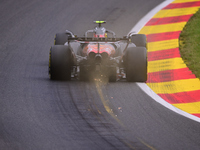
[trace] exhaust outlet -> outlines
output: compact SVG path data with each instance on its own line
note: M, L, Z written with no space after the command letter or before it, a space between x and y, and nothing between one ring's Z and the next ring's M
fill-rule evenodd
M103 52L102 54L101 52L102 59L104 59L104 60L108 58L109 56L107 52Z
M95 57L96 53L94 52L90 52L88 55L89 59L95 59Z
M96 63L101 63L102 61L102 56L100 54L96 54L95 59Z

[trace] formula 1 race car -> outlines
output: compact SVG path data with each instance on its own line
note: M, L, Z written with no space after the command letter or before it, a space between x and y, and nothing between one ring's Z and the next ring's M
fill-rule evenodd
M102 25L106 21L95 21L96 24L99 24L92 30L86 31L84 37L78 37L71 32L67 30L63 33L57 33L55 37L54 44L50 49L49 62L49 71L50 79L55 80L71 80L71 78L76 78L85 81L92 79L90 78L102 77L107 78L110 82L114 82L121 79L125 79L130 82L146 82L147 78L147 55L146 40L146 36L142 34L138 34L130 33L129 35L122 38L117 38L114 32L106 29Z

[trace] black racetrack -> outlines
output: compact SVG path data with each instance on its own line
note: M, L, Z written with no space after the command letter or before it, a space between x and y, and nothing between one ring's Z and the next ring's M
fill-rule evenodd
M107 20L105 27L114 31L119 36L126 35L139 20L141 18L153 8L163 1L161 0L98 0L31 0L1 0L0 3L0 108L0 149L6 150L89 150L141 149L186 150L196 150L200 149L200 124L177 114L160 105L145 94L141 90L135 83L119 82L114 83L88 82L80 82L75 80L67 82L50 81L48 75L48 60L50 47L53 43L55 33L64 31L68 29L79 35L83 35L85 31L94 27L93 20Z

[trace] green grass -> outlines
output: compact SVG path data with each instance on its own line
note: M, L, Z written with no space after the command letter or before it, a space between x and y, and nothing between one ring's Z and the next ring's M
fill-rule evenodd
M194 14L184 28L180 36L179 43L180 50L181 56L184 61L189 69L195 74L197 78L200 78L200 10L195 14Z

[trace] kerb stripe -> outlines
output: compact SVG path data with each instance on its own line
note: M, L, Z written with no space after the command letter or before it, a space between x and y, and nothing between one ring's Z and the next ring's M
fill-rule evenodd
M180 57L180 55L179 48L173 48L175 49L162 50L158 51L148 52L148 61L153 61L157 60L166 59L178 57Z
M180 8L193 7L200 6L200 1L196 1L198 2L193 2L179 3L174 3L170 4L164 8L162 9L173 9Z
M196 90L196 91L183 92L172 94L159 94L159 96L166 100L168 102L172 104L184 103L195 102L199 102L200 100L200 90Z
M153 34L148 34L147 37L147 42L152 42L159 41L168 40L175 39L179 38L179 36L181 32L182 31L176 31L172 32L168 32Z
M147 23L145 26L160 25L164 24L168 24L178 22L186 22L190 19L192 15L191 14L189 15L178 16L172 17L158 18L153 18L148 22Z
M187 68L183 68L179 69L169 70L156 72L148 73L148 78L147 83L152 83L167 82L178 80L191 79L192 79L196 78L194 74Z

